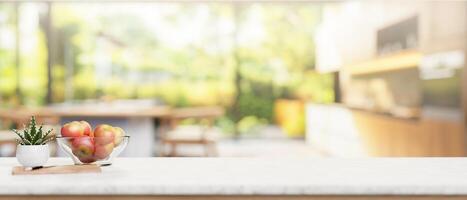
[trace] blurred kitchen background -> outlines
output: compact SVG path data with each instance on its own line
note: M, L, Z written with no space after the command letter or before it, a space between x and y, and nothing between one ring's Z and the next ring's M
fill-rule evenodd
M290 157L329 156L352 157L381 156L465 156L467 151L466 123L467 105L467 74L465 61L467 46L467 1L200 1L94 1L0 1L0 156L13 156L15 150L14 135L9 130L22 127L33 114L42 123L59 130L60 125L72 120L87 120L93 125L105 123L121 126L132 137L124 156L222 156L245 157Z

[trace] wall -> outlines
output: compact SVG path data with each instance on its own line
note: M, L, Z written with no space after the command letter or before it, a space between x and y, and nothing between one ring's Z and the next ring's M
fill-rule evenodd
M323 19L318 30L318 36L328 35L328 40L324 42L316 42L322 44L317 46L317 52L319 53L320 49L331 49L336 50L332 54L340 58L339 66L343 67L356 63L372 59L376 56L376 31L381 28L415 15L419 15L419 25L420 51L428 53L453 49L465 49L465 44L467 40L465 36L467 28L466 6L467 2L444 1L351 1L344 3L335 3L324 6L323 11ZM318 67L326 68L326 63L335 63L335 61L329 61L317 55Z

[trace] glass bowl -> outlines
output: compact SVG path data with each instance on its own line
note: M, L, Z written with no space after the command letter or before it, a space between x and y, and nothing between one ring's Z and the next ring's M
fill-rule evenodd
M125 148L129 141L129 136L109 137L91 137L87 136L77 137L62 137L57 137L57 142L59 146L67 155L71 157L75 164L78 165L94 163L100 165L111 165L113 159L119 155Z

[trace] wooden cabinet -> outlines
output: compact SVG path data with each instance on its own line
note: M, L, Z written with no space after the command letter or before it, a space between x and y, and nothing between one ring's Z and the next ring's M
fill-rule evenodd
M445 121L436 119L425 119L413 120L399 119L392 117L364 111L353 111L353 117L365 148L370 156L465 156L465 135L462 121Z
M323 105L309 104L306 111L307 119L307 142L316 148L335 156L352 157L368 156L385 157L406 157L429 156L466 156L466 136L464 133L464 125L462 120L444 120L424 118L418 119L407 119L397 118L387 115L347 108L341 105Z

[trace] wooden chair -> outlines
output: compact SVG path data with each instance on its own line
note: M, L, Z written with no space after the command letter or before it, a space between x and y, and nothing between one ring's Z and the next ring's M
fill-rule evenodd
M224 115L224 109L220 107L193 107L187 108L173 109L170 116L163 120L162 124L165 130L162 129L160 155L163 156L180 156L177 151L177 146L186 144L197 145L203 145L205 152L204 156L217 156L217 140L213 133L213 125L215 120L219 117ZM182 125L179 123L185 120L192 120L195 125ZM166 146L170 146L170 152L166 151Z

